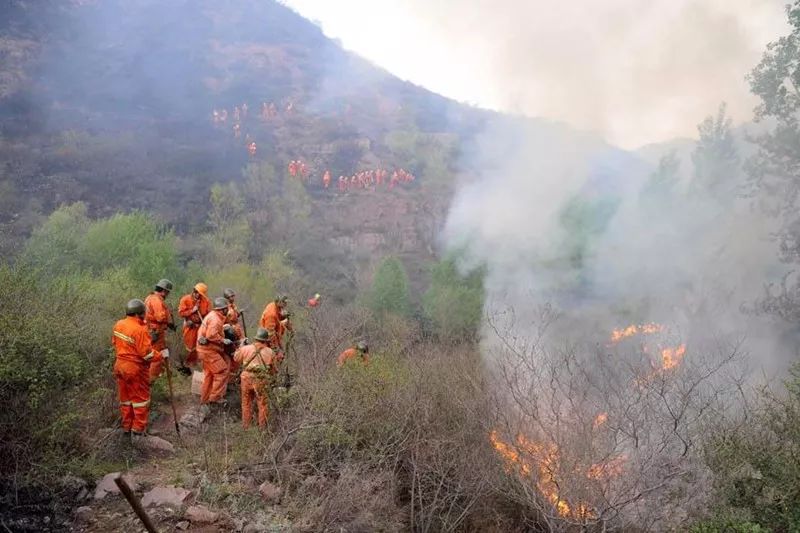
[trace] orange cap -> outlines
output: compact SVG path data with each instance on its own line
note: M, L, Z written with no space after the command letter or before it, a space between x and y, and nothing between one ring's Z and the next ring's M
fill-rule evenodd
M195 290L203 296L207 298L207 292L208 288L206 284L201 282L199 282L194 286L194 290Z

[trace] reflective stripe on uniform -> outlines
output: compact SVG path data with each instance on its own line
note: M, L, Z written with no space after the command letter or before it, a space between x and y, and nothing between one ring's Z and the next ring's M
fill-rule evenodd
M133 408L139 408L148 406L150 402L150 400L146 400L148 401L140 402L132 402L131 404Z
M123 401L119 403L121 404L119 405L124 406L131 406L132 404L132 402L130 401Z
M150 361L154 356L154 352L152 351L145 356L142 358L146 361Z
M135 341L133 338L122 333L117 331L113 331L113 335L118 338L132 345L135 345Z

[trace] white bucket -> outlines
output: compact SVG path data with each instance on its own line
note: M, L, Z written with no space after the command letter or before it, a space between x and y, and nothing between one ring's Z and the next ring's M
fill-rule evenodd
M191 392L192 394L200 396L201 394L202 385L204 380L204 376L203 372L197 371L193 371L192 377Z

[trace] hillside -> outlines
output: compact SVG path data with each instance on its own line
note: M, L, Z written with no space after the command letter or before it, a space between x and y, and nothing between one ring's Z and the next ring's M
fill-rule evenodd
M240 182L247 164L267 162L281 174L290 160L301 159L309 166L310 241L343 247L348 257L371 257L400 252L410 270L421 272L437 246L436 237L447 212L457 175L473 172L469 157L461 157L475 135L501 116L462 105L394 77L329 41L317 27L275 1L245 0L225 2L85 1L57 1L45 5L13 0L0 27L0 49L7 60L0 82L0 190L3 198L0 219L6 237L0 244L3 250L12 250L40 219L59 205L83 200L95 217L136 209L154 212L181 236L206 231L210 187L215 183ZM336 178L379 167L392 170L403 168L418 178L401 190L336 194ZM565 126L527 119L520 122L544 135L574 136ZM235 107L248 106L236 133L232 130ZM329 190L322 188L321 177L329 169L335 182ZM225 122L213 122L213 110L229 114ZM262 105L274 103L275 111L262 118ZM363 224L349 223L351 212L366 218ZM324 285L326 274L307 267ZM256 142L256 156L248 155L247 143ZM363 265L351 264L345 270L362 271ZM418 286L424 282L418 274L411 279ZM357 280L338 280L352 288Z

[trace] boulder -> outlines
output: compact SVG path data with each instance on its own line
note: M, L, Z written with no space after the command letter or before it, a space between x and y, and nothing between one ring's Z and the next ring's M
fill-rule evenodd
M174 446L168 441L159 437L151 435L146 435L134 438L133 442L135 447L142 449L145 449L157 451L162 451L170 453L174 453Z
M210 409L205 405L199 405L201 406L196 406L190 409L182 415L179 421L179 425L181 429L187 432L193 432L197 430L206 419L210 413Z
M195 505L189 507L184 514L184 518L193 523L208 524L215 522L218 517L218 513L213 512L204 506L199 505Z
M259 487L259 492L266 503L273 505L279 503L282 494L282 490L274 484L269 482L263 482Z
M106 474L100 481L97 482L94 495L94 500L102 500L108 494L119 494L119 489L114 481L114 479L121 473L117 472ZM134 492L138 489L138 485L133 478L134 477L127 475L122 476Z
M176 529L181 530L187 530L190 526L190 522L185 520L183 521L179 521L176 525Z
M141 502L144 507L153 506L163 506L180 507L190 498L192 492L183 488L169 485L170 486L158 486L145 493Z
M89 522L93 516L94 512L92 508L87 506L81 506L76 509L74 515L75 513L75 519L80 522Z

